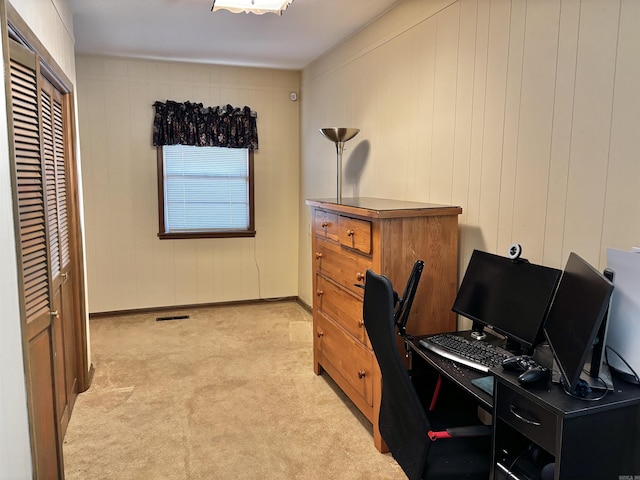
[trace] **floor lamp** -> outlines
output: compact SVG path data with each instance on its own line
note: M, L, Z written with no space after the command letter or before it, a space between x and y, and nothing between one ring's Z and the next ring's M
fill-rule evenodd
M344 148L344 143L356 136L359 131L357 128L345 128L331 127L329 128L324 128L320 129L321 134L328 139L335 142L337 157L337 202L339 205L342 201L342 156Z

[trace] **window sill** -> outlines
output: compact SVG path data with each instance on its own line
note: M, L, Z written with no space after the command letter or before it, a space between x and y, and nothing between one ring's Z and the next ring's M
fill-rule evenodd
M175 232L159 233L158 236L160 240L183 239L194 239L217 238L232 238L255 237L257 231L253 230L232 230L226 231L223 230L219 231L211 231L189 232Z

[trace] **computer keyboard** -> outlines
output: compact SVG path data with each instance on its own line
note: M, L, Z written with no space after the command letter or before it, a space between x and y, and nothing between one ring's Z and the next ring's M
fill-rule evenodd
M420 345L429 350L441 356L462 364L470 368L481 371L486 372L491 368L500 365L504 359L514 356L514 354L500 347L495 346L479 340L469 340L461 336L453 334L437 334L420 340Z

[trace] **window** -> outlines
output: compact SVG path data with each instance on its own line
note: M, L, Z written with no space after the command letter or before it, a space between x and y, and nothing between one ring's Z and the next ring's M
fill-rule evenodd
M227 237L242 237L255 236L253 194L253 150L240 148L207 147L180 145L166 145L158 148L159 234L160 239Z

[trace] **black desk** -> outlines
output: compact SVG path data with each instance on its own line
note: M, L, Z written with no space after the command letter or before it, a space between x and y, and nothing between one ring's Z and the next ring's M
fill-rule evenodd
M488 375L441 357L419 346L420 336L409 342L414 367L421 362L429 366L492 414L493 430L492 456L494 467L490 478L494 480L513 479L506 471L517 473L521 479L539 478L539 471L547 463L555 462L555 480L575 479L612 480L640 479L640 387L614 379L615 389L600 400L588 401L572 398L557 384L523 387L517 381L518 374L497 369L491 372L494 376L494 396L490 396L471 383L472 379ZM532 473L536 468L538 472L537 478ZM465 336L468 332L456 332Z
M434 369L437 373L441 374L444 378L463 390L476 400L479 406L490 412L493 410L493 397L471 383L471 380L489 375L489 373L482 372L471 369L466 366L440 356L420 346L418 341L425 336L418 336L408 342L412 353L412 362L416 362L413 366L419 367L416 359L421 359ZM495 337L486 337L490 343L498 344L503 341ZM456 334L471 340L470 332L456 332Z

